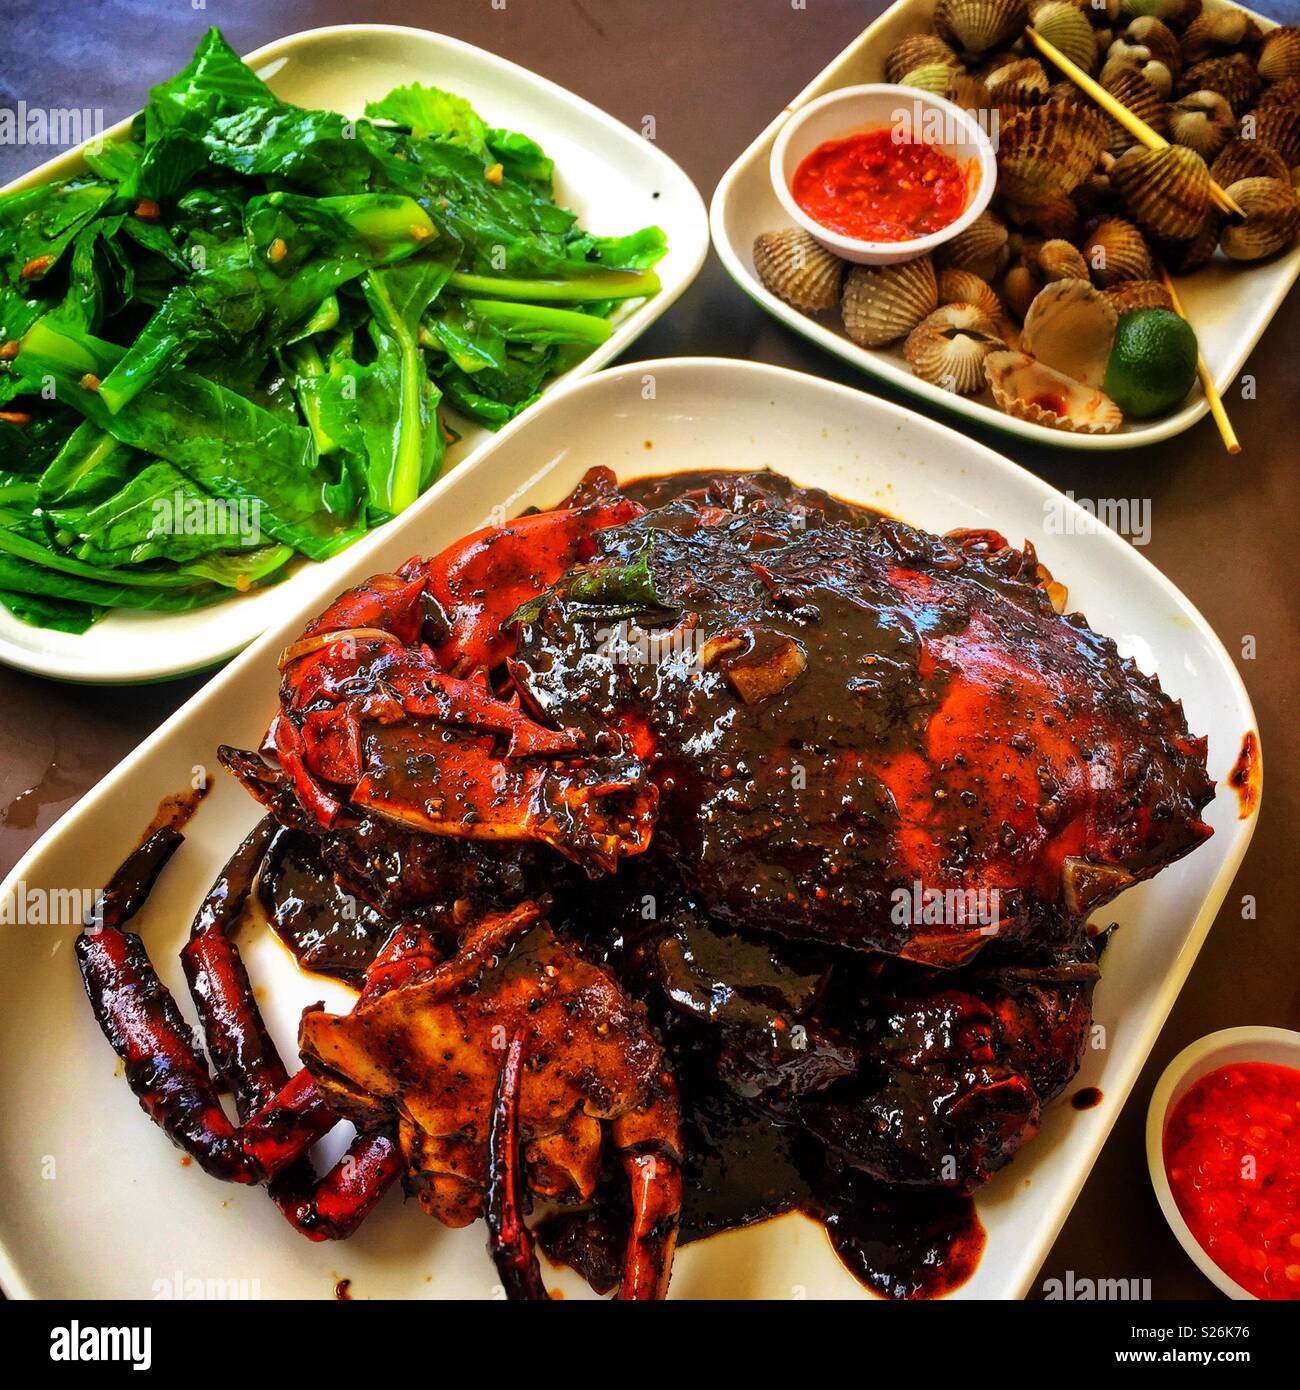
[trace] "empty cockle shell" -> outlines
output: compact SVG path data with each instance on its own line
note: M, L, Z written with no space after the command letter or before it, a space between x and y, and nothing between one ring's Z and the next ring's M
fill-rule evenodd
M954 70L943 64L933 63L923 65L911 70L900 79L900 84L922 90L937 95L944 95Z
M1022 352L1007 351L990 353L984 360L985 375L997 404L1008 414L1046 427L1084 433L1111 433L1118 429L1124 420L1119 407L1099 389L1090 388Z
M904 347L904 354L914 373L925 380L961 395L973 394L984 386L983 361L990 353L1003 350L1006 345L997 334L995 321L977 306L966 303L952 303L939 307L909 334Z
M1262 32L1257 24L1243 11L1234 7L1226 7L1202 12L1186 29L1180 39L1180 50L1184 64L1193 64L1206 58L1241 51L1254 52L1259 44Z
M1037 266L1046 282L1076 279L1087 280L1089 273L1087 263L1078 248L1065 239L1056 238L1045 241L1038 249L1036 258Z
M994 102L1000 105L1022 105L1037 104L1047 99L1049 80L1042 64L1033 58L1017 58L990 71L984 78L984 82Z
M1266 82L1277 83L1289 78L1300 78L1300 29L1292 26L1283 26L1267 32L1263 37L1258 55L1257 70L1261 78Z
M1268 177L1287 180L1289 173L1286 163L1277 151L1256 141L1233 138L1215 159L1211 167L1211 177L1223 188L1242 179L1256 177Z
M1026 0L940 0L934 12L934 23L939 35L960 51L973 54L987 53L1019 35L1029 21Z
M1218 92L1227 99L1235 114L1239 116L1249 109L1260 89L1260 80L1250 59L1240 52L1203 60L1188 67L1178 79L1177 88L1178 95L1206 89Z
M1210 203L1210 175L1204 159L1185 146L1171 145L1154 150L1136 145L1117 159L1109 177L1135 222L1155 236L1177 240L1190 237L1196 232Z
M1101 80L1103 85L1125 108L1163 136L1169 133L1169 117L1165 100L1148 78L1135 66L1129 63L1119 63L1104 70ZM1121 154L1135 143L1132 133L1112 117L1105 115L1109 152L1117 156Z
M1137 310L1151 308L1173 309L1172 297L1162 282L1151 279L1123 281L1102 291L1119 316Z
M1222 230L1219 245L1229 258L1238 261L1254 261L1268 256L1292 243L1300 226L1300 205L1290 184L1281 180L1265 178L1249 178L1234 183L1227 191L1246 214L1243 221L1229 221Z
M1300 163L1300 108L1283 105L1273 105L1256 109L1246 114L1241 121L1239 133L1242 139L1255 142L1277 151L1289 169Z
M1022 321L1034 299L1043 287L1043 281L1036 268L1025 263L1019 263L1008 270L1002 281L1002 293L1007 305L1014 317Z
M1105 217L1096 224L1083 243L1081 253L1095 284L1103 289L1128 280L1142 280L1150 278L1153 272L1153 263L1149 245L1138 227L1125 219L1117 217Z
M1051 282L1036 296L1025 317L1022 344L1024 350L1046 365L1090 386L1100 386L1104 378L1117 321L1114 307L1087 279Z
M755 269L762 283L780 298L804 312L815 312L832 308L839 302L845 263L826 249L804 230L791 228L762 234L754 241L753 254Z
M1080 104L1048 101L1041 105L1017 109L1001 122L997 154L1000 192L1014 202L1030 205L1068 194L1092 172L1106 144L1106 132L1099 115Z
M941 38L933 34L914 34L905 38L890 51L885 60L886 77L890 83L898 84L903 76L921 66L939 62L959 72L962 66L959 57Z
M857 264L851 269L845 282L842 303L842 315L847 335L861 346L878 347L904 337L937 307L938 289L933 260L927 255L911 261L874 268Z
M1186 94L1169 108L1169 138L1176 143L1194 150L1208 161L1214 159L1236 132L1236 119L1226 98L1214 91L1203 90Z
M972 305L982 311L995 325L1001 337L1003 327L1003 306L996 292L990 284L970 271L950 267L942 270L938 277L938 292L940 305L959 303Z
M969 226L938 248L937 253L938 261L943 266L969 270L991 283L1008 259L1008 232L1006 226L993 214L987 211L980 214Z
M1255 109L1261 109L1267 106L1280 105L1300 107L1300 76L1293 76L1279 80L1264 88L1257 100Z
M1092 73L1097 65L1098 55L1092 27L1082 9L1070 0L1049 0L1034 10L1033 24L1038 33L1085 72Z

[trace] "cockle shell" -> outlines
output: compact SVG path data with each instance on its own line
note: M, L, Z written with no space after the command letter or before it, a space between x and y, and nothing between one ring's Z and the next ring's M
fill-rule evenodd
M1088 266L1079 249L1066 240L1058 238L1046 240L1038 249L1036 259L1038 268L1046 282L1088 278Z
M954 71L943 64L933 63L923 65L911 70L900 79L901 85L912 87L937 95L944 95Z
M1154 17L1159 19L1173 30L1179 31L1187 27L1202 11L1202 0L1121 0L1120 7L1123 13L1133 17Z
M1091 388L1021 352L993 352L984 360L985 375L997 403L1006 413L1046 427L1084 433L1111 433L1118 429L1124 420L1119 407L1100 390Z
M1290 76L1265 87L1258 98L1255 109L1261 109L1267 106L1280 105L1300 107L1300 76Z
M1002 122L997 153L1000 193L1015 202L1030 205L1068 194L1092 172L1106 144L1105 127L1097 114L1080 104L1049 101L1037 106L1020 108Z
M1172 298L1165 286L1159 281L1151 279L1122 281L1102 291L1119 316L1139 309L1158 308L1173 310Z
M780 298L804 312L815 312L832 308L839 302L846 263L826 249L804 230L793 228L761 234L754 242L753 255L755 269L762 283Z
M1274 105L1254 109L1242 118L1239 134L1245 141L1251 140L1277 151L1289 168L1300 163L1300 109L1283 105Z
M987 110L994 104L985 83L972 75L962 72L955 72L951 76L944 94L946 98L964 109L977 112Z
M1242 179L1254 177L1267 177L1287 180L1288 168L1280 153L1256 140L1231 139L1211 165L1211 177L1224 188Z
M1280 82L1288 78L1300 77L1300 27L1284 26L1268 31L1263 37L1258 55L1257 70L1263 80L1270 83Z
M1042 278L1035 267L1022 262L1010 268L1002 280L1002 294L1013 316L1022 321L1034 299L1043 287Z
M1199 61L1185 69L1177 81L1178 96L1205 89L1218 92L1227 99L1235 114L1240 115L1249 109L1260 89L1260 80L1250 59L1240 52Z
M845 282L842 304L842 315L847 335L861 346L878 347L904 337L938 305L938 288L933 260L927 255L911 261L881 267L853 266Z
M1003 307L997 293L990 284L970 271L950 267L942 270L938 277L938 292L940 305L960 303L973 305L993 322L1002 337L1003 319Z
M1170 98L1173 88L1173 74L1165 64L1155 59L1140 60L1118 53L1113 56L1109 53L1103 65L1098 79L1106 87L1117 73L1126 68L1136 68L1155 90L1162 101Z
M1006 263L1008 256L1008 232L1006 226L992 213L985 211L966 228L940 247L937 253L939 262L942 266L968 270L991 282Z
M1019 35L1028 22L1028 11L1025 0L940 0L934 12L934 23L939 35L960 51L975 54L987 53Z
M1034 11L1033 23L1037 32L1087 73L1095 71L1098 55L1092 27L1082 9L1069 0L1049 0Z
M1042 64L1033 58L1017 58L990 71L983 80L994 102L1000 105L1022 105L1037 104L1047 99L1049 80Z
M1150 248L1143 234L1133 223L1118 217L1105 217L1098 222L1083 243L1081 253L1095 284L1104 289L1124 281L1149 279L1152 275L1153 266Z
M1175 77L1183 66L1178 38L1161 19L1147 15L1135 18L1118 34L1109 51L1109 59L1121 58L1139 65L1152 61L1160 63Z
M1206 58L1241 51L1255 52L1262 36L1259 26L1243 11L1234 7L1226 7L1202 12L1184 31L1178 43L1184 64L1193 64Z
M990 353L1003 350L1006 345L997 333L995 321L974 304L953 303L940 306L909 334L904 347L904 354L914 373L925 380L961 395L973 394L984 386L983 361Z
M1136 66L1127 63L1107 67L1102 77L1102 85L1125 107L1161 135L1168 135L1169 117L1164 98ZM1113 155L1119 156L1135 142L1130 131L1107 114L1108 148Z
M1269 256L1292 242L1300 228L1300 205L1290 184L1277 179L1251 178L1235 182L1226 190L1246 214L1244 221L1229 221L1222 230L1219 245L1230 260L1253 261Z
M1210 175L1204 160L1192 150L1177 144L1154 150L1136 146L1125 152L1116 162L1111 172L1112 183L1135 221L1154 236L1177 240L1192 237L1210 204Z
M939 63L959 72L962 66L959 57L941 38L933 34L914 34L905 38L890 51L885 60L885 71L888 82L896 84L908 73L923 65Z
M1154 255L1173 274L1188 273L1206 264L1212 259L1217 246L1225 216L1212 204L1206 210L1191 237L1178 240L1157 240L1153 246Z
M1048 283L1034 299L1025 317L1021 346L1039 361L1087 385L1096 387L1102 384L1118 318L1111 303L1085 278Z
M1223 96L1208 89L1190 93L1182 97L1169 108L1169 137L1176 143L1194 150L1208 161L1214 159L1236 132L1236 121L1231 106Z

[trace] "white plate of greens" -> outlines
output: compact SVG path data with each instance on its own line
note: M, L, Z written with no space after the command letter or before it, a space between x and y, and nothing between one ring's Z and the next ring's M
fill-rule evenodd
M412 505L436 507L441 477L473 463L499 426L530 406L553 382L603 367L669 306L696 276L709 244L704 206L688 176L653 145L582 99L503 59L443 35L390 25L348 25L293 34L239 60L214 30L203 38L188 69L152 91L144 112L0 190L0 661L54 678L106 684L164 680L223 662L314 591L335 588L333 557L369 545L378 527Z

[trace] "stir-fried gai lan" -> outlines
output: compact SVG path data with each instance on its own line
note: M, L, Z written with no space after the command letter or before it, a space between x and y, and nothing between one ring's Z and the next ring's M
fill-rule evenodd
M619 238L591 236L552 195L552 162L527 135L489 127L463 98L432 87L406 86L367 106L367 120L281 103L213 29L183 72L155 89L127 138L87 149L85 173L0 198L0 601L25 621L80 632L107 608L187 610L280 577L295 553L320 561L410 504L437 475L457 414L495 429L535 400L545 380L606 339L617 301L655 294L664 235L652 226Z
M964 1274L978 1253L966 1198L1035 1135L1042 1111L1076 1073L1089 1033L1100 946L1087 918L1127 885L1157 872L1207 838L1205 741L1190 734L1180 708L1077 614L1033 555L988 530L933 536L766 475L679 476L623 489L597 468L562 507L491 527L339 596L281 655L280 704L259 751L222 748L222 761L269 811L199 912L184 959L215 1067L240 1102L241 1129L218 1108L206 1070L136 937L122 930L142 880L174 846L160 831L109 895L108 921L78 943L90 999L145 1108L213 1173L268 1188L293 1223L316 1239L348 1233L399 1175L427 1212L454 1226L485 1214L503 1283L521 1295L542 1290L522 1209L529 1191L573 1207L543 1238L596 1284L639 1298L663 1293L680 1215L685 1238L797 1204L825 1218L843 1255L879 1288L910 1295ZM305 1012L297 1043L304 1070L291 1079L262 1028L230 932L261 861L260 897L300 957L362 985L350 1013ZM337 1115L358 1125L352 1165L317 1182L303 1155ZM365 914L327 919L340 886L367 903ZM890 1241L904 1252L882 1271Z

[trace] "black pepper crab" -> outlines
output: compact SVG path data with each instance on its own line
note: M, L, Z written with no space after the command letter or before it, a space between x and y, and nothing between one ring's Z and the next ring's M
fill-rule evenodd
M161 830L126 864L77 946L89 998L145 1109L215 1177L266 1186L293 1224L314 1240L347 1235L399 1175L424 1209L452 1226L486 1215L496 1263L512 1296L544 1293L525 1211L530 1197L587 1204L606 1180L604 1133L626 1179L621 1295L658 1298L667 1288L682 1201L684 1142L675 1063L705 1048L711 1075L776 1124L797 1127L841 1170L900 1187L972 1190L1011 1158L1077 1068L1089 1029L1098 945L1084 925L1092 910L1201 843L1213 786L1178 705L1062 603L1063 593L1034 557L989 530L934 536L763 474L719 474L623 490L600 468L559 508L477 531L430 560L413 560L342 595L282 653L280 703L260 752L223 747L220 758L270 813L239 850L199 912L183 960L213 1066L239 1109L233 1125L179 1012L126 924L180 838ZM232 933L270 843L285 832L307 839L335 879L393 923L348 1015L306 1010L297 1042L303 1068L290 1077L259 1017ZM317 1180L305 1154L339 1117L358 1127L347 1161ZM627 904L649 902L651 922L629 927Z

